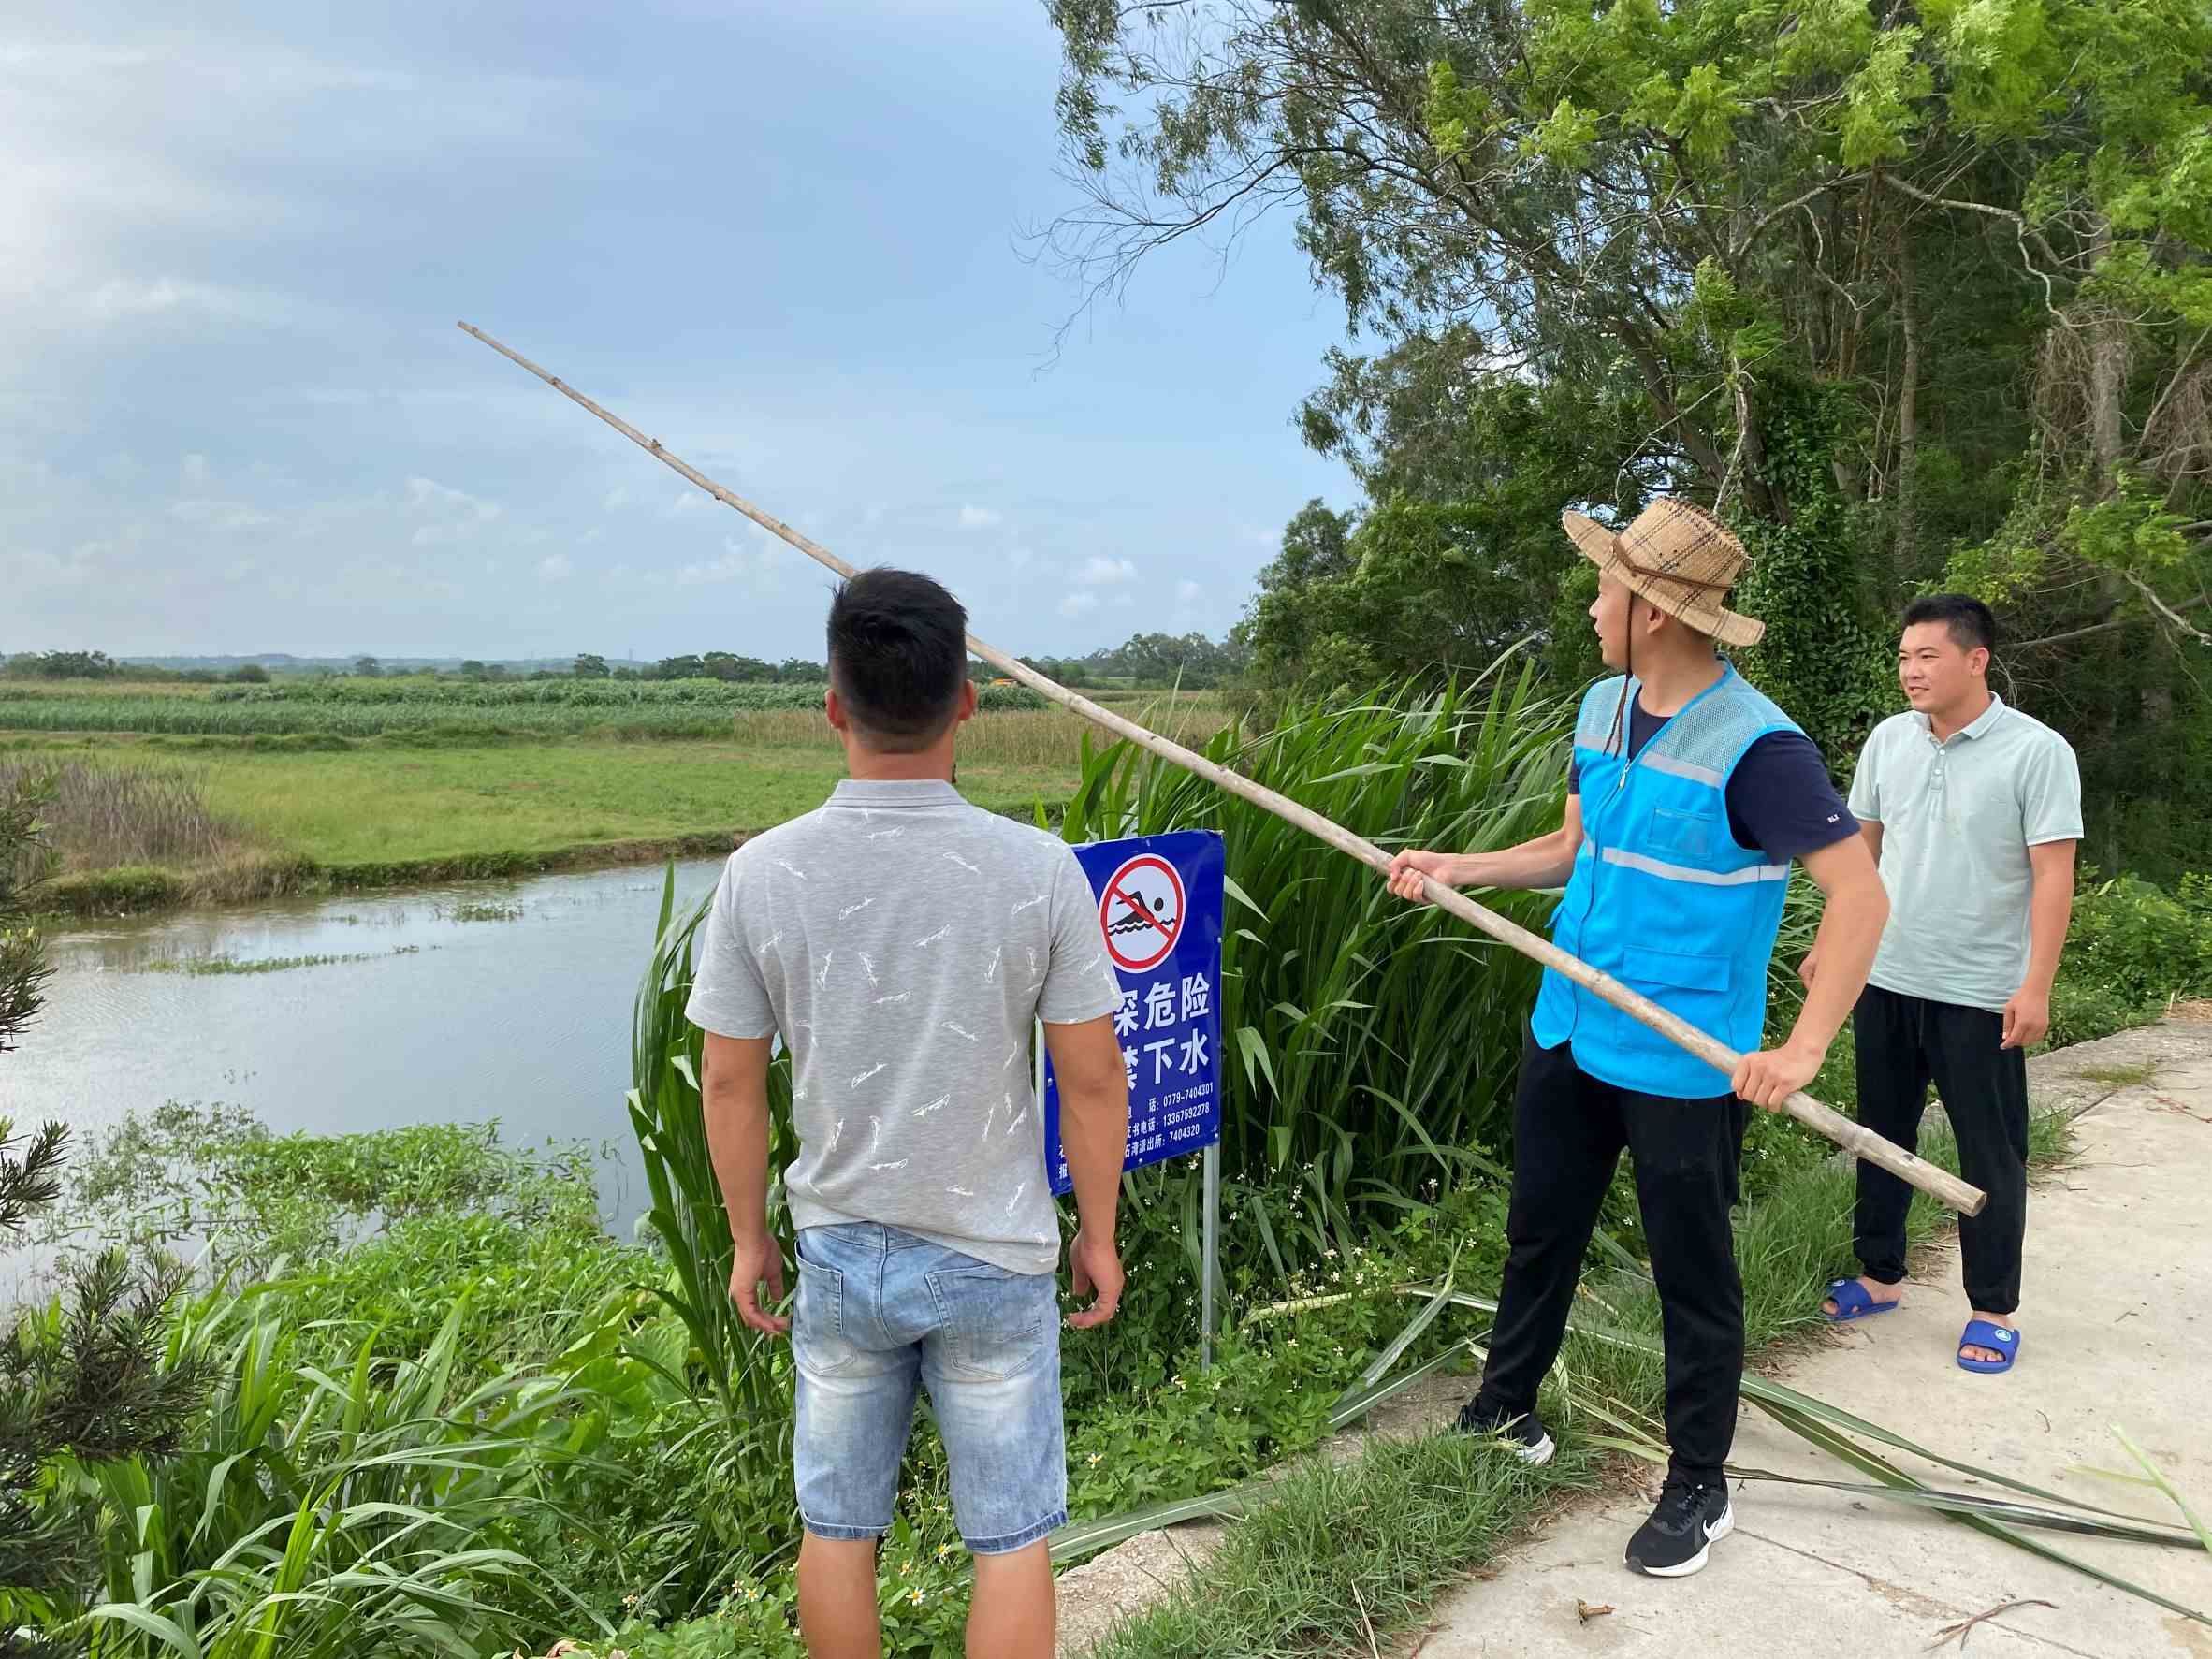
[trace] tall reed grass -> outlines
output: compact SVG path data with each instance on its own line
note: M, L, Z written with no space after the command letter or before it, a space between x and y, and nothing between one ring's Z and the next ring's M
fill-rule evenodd
M1097 730L1079 715L1058 708L997 712L968 722L957 737L956 755L960 764L1041 768L1062 767L1072 773L1082 761L1084 737ZM1189 746L1201 746L1232 723L1234 717L1219 701L1170 700L1156 694L1151 701L1132 700L1116 705L1116 711ZM765 749L811 749L834 752L837 740L818 708L740 713L733 718L732 733L740 744Z
M568 1398L554 1379L512 1373L466 1390L455 1378L456 1350L470 1310L457 1303L419 1359L381 1356L373 1335L361 1343L351 1365L326 1372L299 1355L298 1335L247 1300L216 1293L178 1323L168 1362L195 1360L214 1366L218 1384L191 1446L174 1457L67 1465L64 1477L118 1519L103 1541L104 1599L82 1621L93 1659L353 1659L367 1654L483 1654L569 1623L581 1612L531 1558L488 1541L519 1512L546 1505L544 1466L566 1457Z
M1223 1168L1252 1193L1273 1252L1287 1247L1265 1193L1295 1193L1290 1219L1311 1255L1346 1242L1367 1223L1418 1204L1489 1159L1506 1128L1524 1019L1539 975L1529 961L1434 910L1392 898L1376 875L1265 811L1132 746L1089 753L1063 830L1071 842L1208 827L1224 836L1230 889L1220 1004L1224 1049ZM1571 705L1543 692L1533 672L1506 668L1437 694L1390 687L1354 707L1289 706L1266 735L1246 741L1226 729L1206 745L1207 754L1383 846L1478 851L1506 847L1557 827L1563 804ZM1550 901L1538 895L1494 895L1484 900L1522 924L1540 927Z
M256 850L245 829L215 814L205 804L198 782L188 774L167 769L73 761L56 764L32 758L0 759L0 799L43 784L47 796L40 811L46 844L62 873L152 864L193 868L230 861Z
M672 866L664 883L653 953L636 997L633 1026L633 1085L626 1101L646 1173L650 1202L647 1219L665 1253L669 1270L655 1292L685 1325L722 1417L722 1461L733 1484L790 1496L793 1385L788 1347L744 1326L729 1296L735 1252L706 1130L701 1086L704 1038L684 1015L693 978L692 943L712 895L679 918L674 909L675 876ZM779 1055L770 1069L771 1170L780 1171L796 1155L788 1055ZM771 1189L772 1217L782 1238L780 1182Z

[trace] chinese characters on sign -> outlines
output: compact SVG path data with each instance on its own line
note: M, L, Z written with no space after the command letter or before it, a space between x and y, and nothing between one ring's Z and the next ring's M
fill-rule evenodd
M1194 831L1078 847L1077 855L1099 900L1101 932L1123 989L1113 1025L1129 1081L1130 1120L1125 1171L1200 1150L1219 1139L1218 1006L1225 860L1218 834ZM1057 1194L1070 1190L1070 1177L1060 1140L1058 1091L1048 1064L1046 1081L1046 1148L1051 1185Z

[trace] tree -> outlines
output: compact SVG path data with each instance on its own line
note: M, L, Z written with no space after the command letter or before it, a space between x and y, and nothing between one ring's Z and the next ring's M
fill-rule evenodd
M88 679L114 677L119 666L103 651L56 651L22 654L8 660L8 673L31 677Z
M1297 238L1357 328L1383 343L1369 359L1340 354L1300 417L1308 441L1355 460L1375 512L1402 498L1495 507L1500 465L1618 520L1656 488L1687 494L1720 510L1744 534L1770 639L1746 663L1834 749L1848 749L1879 706L1876 693L1899 603L1931 584L1991 597L2019 642L2021 690L2087 719L2086 769L2120 768L2125 745L2102 740L2150 727L2148 741L2170 760L2192 752L2186 722L2212 718L2198 686L2212 666L2212 13L2181 0L1751 7L1738 0L1500 0L1459 8L1411 0L1213 1L1192 7L1065 0L1052 8L1067 49L1059 109L1087 202L1051 229L1047 250L1110 293L1147 251L1199 232L1230 235L1279 203L1298 215ZM1519 384L1580 457L1579 478L1542 441L1496 418ZM1253 618L1256 650L1306 648L1279 629L1270 639L1265 588ZM2131 769L2105 769L2098 785L2121 797L2144 780Z
M706 677L731 682L765 683L778 678L777 669L763 660L723 651L712 651L705 654L699 661Z
M609 667L604 656L593 653L578 653L574 661L573 677L578 678L605 678L609 677Z
M66 1627L95 1586L99 1506L66 1472L135 1456L159 1456L174 1450L212 1378L202 1365L165 1362L168 1305L183 1285L183 1270L167 1261L135 1268L121 1251L111 1251L68 1271L64 1293L45 1307L27 1310L0 1340L0 1575L11 1613L0 1634L0 1654L8 1659L54 1656L80 1651L81 1641L45 1640L27 1631ZM49 970L41 939L29 922L29 896L48 866L36 818L42 796L20 787L0 802L0 1059L38 1013ZM0 1118L0 1248L20 1243L30 1220L58 1198L69 1135L66 1125L51 1120L27 1141Z
M42 1005L42 988L51 973L40 935L29 923L29 894L43 878L51 860L40 837L38 813L44 796L20 785L0 799L0 1056L9 1052Z
M364 655L357 658L353 666L353 671L356 676L362 677L380 677L383 672L377 657Z
M459 666L459 672L462 677L469 679L481 679L486 677L488 670L485 662L477 660L464 660Z
M648 677L665 680L705 677L706 672L702 659L695 655L662 658L649 673Z
M269 684L271 677L268 669L260 663L246 663L239 666L223 677L231 683L245 684Z

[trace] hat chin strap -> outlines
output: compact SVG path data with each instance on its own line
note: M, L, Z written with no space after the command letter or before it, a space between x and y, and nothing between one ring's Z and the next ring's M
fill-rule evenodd
M1617 703L1608 747L1610 750L1616 744L1625 764L1627 760L1632 730L1626 722L1627 703L1634 682L1633 661L1633 643L1635 628L1634 606L1638 595L1631 589L1624 619L1623 689Z

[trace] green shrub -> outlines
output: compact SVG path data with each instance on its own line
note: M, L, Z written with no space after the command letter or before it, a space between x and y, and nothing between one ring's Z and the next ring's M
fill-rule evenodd
M2098 881L2095 871L2085 871L2076 897L2060 978L2087 1005L2092 996L2138 1009L2155 1008L2175 997L2189 998L2212 995L2212 876L2186 875L2173 893L2129 874Z

